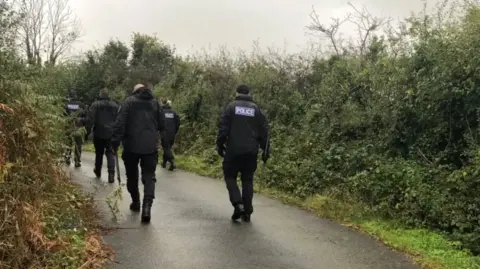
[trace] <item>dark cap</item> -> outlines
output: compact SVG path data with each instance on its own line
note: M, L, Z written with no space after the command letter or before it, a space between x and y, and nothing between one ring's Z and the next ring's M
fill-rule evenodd
M237 86L236 91L237 93L242 94L248 94L250 93L250 89L247 85L243 84L241 84Z

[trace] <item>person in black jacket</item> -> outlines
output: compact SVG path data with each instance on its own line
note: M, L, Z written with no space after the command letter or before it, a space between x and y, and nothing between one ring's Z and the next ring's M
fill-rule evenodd
M126 99L121 106L114 129L112 140L112 145L116 152L121 142L123 145L123 151L122 158L124 161L127 177L127 187L132 199L130 209L135 212L140 211L140 195L138 185L138 167L139 161L141 168L141 178L144 185L144 194L141 218L143 222L149 222L151 217L151 211L152 203L155 197L155 184L156 182L155 173L158 160L158 134L165 132L165 118L162 107L154 97L151 90L145 87L141 83L134 87L134 93Z
M107 89L101 89L98 100L91 105L88 115L88 121L87 132L89 133L93 125L93 141L96 155L94 172L98 179L101 177L101 172L103 161L103 155L105 155L107 159L108 179L109 184L114 182L115 168L115 163L113 151L111 144L111 139L113 131L113 126L115 122L119 108L117 104L110 100Z
M263 152L262 157L263 162L267 161L269 157L269 129L267 120L264 114L254 102L252 97L249 95L250 91L248 85L238 85L236 90L237 94L235 101L228 104L224 109L220 119L217 138L216 142L218 154L223 158L223 167L224 177L229 194L230 202L234 208L234 212L231 218L235 221L241 218L246 222L249 222L253 211L253 179L257 166L257 159L260 146ZM242 194L237 186L237 175L241 173L242 189Z
M69 166L71 162L72 148L74 148L74 157L75 167L77 168L81 166L81 160L82 146L84 135L85 128L84 130L86 116L86 112L84 104L79 100L76 97L74 93L71 93L71 97L67 98L67 103L65 106L64 116L69 117L66 128L67 147L65 155L65 163Z
M177 134L181 124L180 118L178 114L172 109L170 100L165 100L163 103L163 108L165 117L166 129L165 136L161 140L163 151L163 156L162 167L165 168L168 161L170 163L169 171L173 171L175 168L174 155L173 156L172 148L174 144L176 134Z

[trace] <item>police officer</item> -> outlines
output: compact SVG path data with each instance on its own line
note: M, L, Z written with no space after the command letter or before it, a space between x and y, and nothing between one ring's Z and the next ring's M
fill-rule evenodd
M230 201L234 209L232 220L236 221L241 218L246 222L249 222L253 209L252 201L253 197L253 179L257 166L257 159L260 146L262 150L262 159L264 163L269 159L268 133L269 131L267 119L263 113L255 103L250 95L250 90L248 86L243 84L237 86L236 90L237 94L235 100L227 105L224 109L220 119L218 133L216 142L218 154L223 158L223 167L224 177L229 195ZM237 174L241 174L242 190L242 194L237 184Z
M98 100L91 105L88 115L88 123L87 130L89 133L93 125L93 142L96 155L94 172L98 179L101 177L101 172L103 160L103 155L105 155L107 159L108 179L109 184L114 182L115 166L114 153L111 144L111 139L113 131L113 126L115 122L119 108L117 104L110 100L107 89L101 89Z
M169 170L172 171L176 168L173 155L172 148L174 144L176 134L177 134L181 124L180 118L178 114L172 109L170 100L165 100L163 103L163 108L165 117L166 129L165 136L161 140L163 151L163 156L162 167L165 168L168 161L170 164Z
M66 128L67 148L66 150L65 161L68 166L71 162L70 160L72 152L72 148L74 147L74 157L75 167L77 168L81 166L81 160L82 146L85 130L84 128L86 119L86 113L85 108L82 102L76 98L75 93L70 93L70 95L67 99L67 103L65 107L64 115L69 117L68 122Z
M155 173L158 160L158 134L165 132L165 118L162 107L154 97L151 90L141 84L137 84L134 88L133 94L126 99L121 106L114 129L112 140L112 145L116 151L122 141L123 145L123 151L122 158L124 161L127 177L127 187L132 199L130 209L135 212L139 211L142 206L142 212L141 216L142 222L149 222L151 217L151 211L152 203L155 197L155 184L156 182ZM141 176L144 189L143 205L140 204L140 196L138 184L138 166L139 162L141 167Z

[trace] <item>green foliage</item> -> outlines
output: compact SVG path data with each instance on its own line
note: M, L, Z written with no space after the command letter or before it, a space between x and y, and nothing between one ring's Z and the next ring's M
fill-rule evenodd
M87 103L94 102L101 88L108 88L113 99L117 101L123 100L126 95L128 95L136 84L141 83L148 85L152 84L157 84L169 71L173 62L175 61L174 50L157 39L156 37L135 33L132 38L131 49L122 42L112 40L105 45L102 49L89 51L81 62L74 66L69 71L70 78L67 81L67 87L75 89L82 100Z

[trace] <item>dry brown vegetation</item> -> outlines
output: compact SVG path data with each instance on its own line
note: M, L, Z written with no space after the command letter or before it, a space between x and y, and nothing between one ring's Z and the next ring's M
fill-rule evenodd
M59 148L53 141L57 140L50 126L52 122L42 117L32 103L19 97L13 104L0 104L0 231L0 268L98 268L112 253L104 244L100 236L98 227L91 216L94 209L92 201L79 192L77 187L70 183L70 179L55 159ZM33 96L28 96L31 101Z

